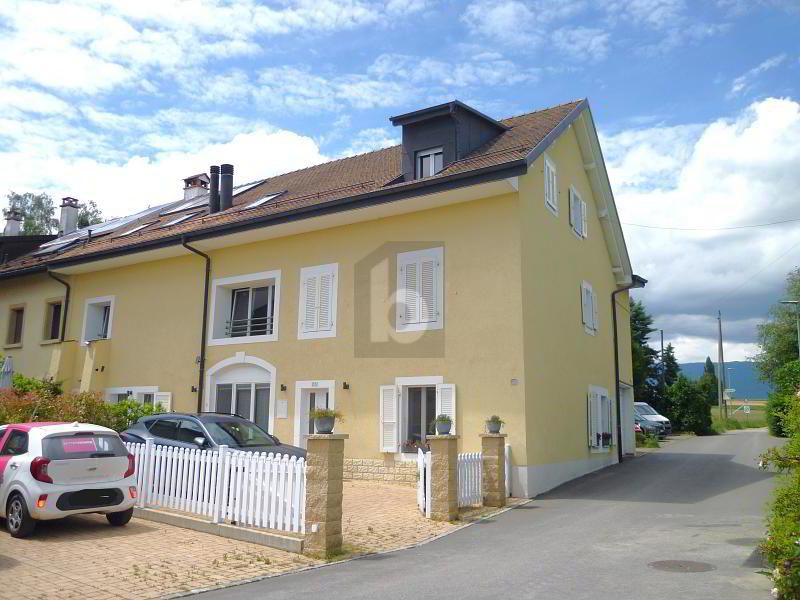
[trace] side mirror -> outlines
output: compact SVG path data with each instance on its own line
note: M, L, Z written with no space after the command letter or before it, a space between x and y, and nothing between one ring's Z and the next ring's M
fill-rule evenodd
M206 438L202 436L197 436L199 437L195 437L193 441L198 447L203 448L206 446L207 442Z

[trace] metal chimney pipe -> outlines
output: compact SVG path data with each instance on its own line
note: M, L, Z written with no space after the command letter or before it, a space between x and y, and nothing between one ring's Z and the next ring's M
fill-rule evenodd
M224 211L232 207L233 174L234 168L232 164L221 164L220 187L220 210Z
M210 168L210 178L209 201L209 214L219 212L220 208L220 195L219 191L220 179L220 167L213 164Z

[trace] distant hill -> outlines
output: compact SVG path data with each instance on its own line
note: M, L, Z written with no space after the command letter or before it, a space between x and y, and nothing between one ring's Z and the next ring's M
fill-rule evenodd
M734 395L734 399L766 399L771 390L769 385L759 380L756 368L753 363L745 361L726 362L726 368L733 368L732 372L728 371L728 387L733 387L736 391ZM704 362L679 364L680 368L684 375L690 379L696 380L702 376L704 369Z

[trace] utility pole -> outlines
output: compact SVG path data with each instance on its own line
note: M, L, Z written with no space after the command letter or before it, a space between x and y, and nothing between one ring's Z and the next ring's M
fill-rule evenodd
M725 382L725 372L723 346L722 336L721 311L718 311L718 399L720 411L720 416L725 419L728 419L727 408L727 404L724 398Z
M664 342L664 333L663 329L660 329L660 343L661 355L660 353L661 361L661 376L662 394L666 395L665 365Z

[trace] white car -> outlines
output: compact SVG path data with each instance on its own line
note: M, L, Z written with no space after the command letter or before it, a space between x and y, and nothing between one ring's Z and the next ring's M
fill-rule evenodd
M93 513L104 513L112 526L123 526L130 521L137 495L134 457L130 455L116 432L101 426L77 423L27 423L6 425L0 429L0 517L5 518L8 531L14 537L25 537L33 533L37 521L57 519L76 514Z
M635 402L634 407L636 414L642 419L660 424L664 427L664 433L669 434L672 432L671 423L668 418L665 417L660 414L648 404L644 402Z

